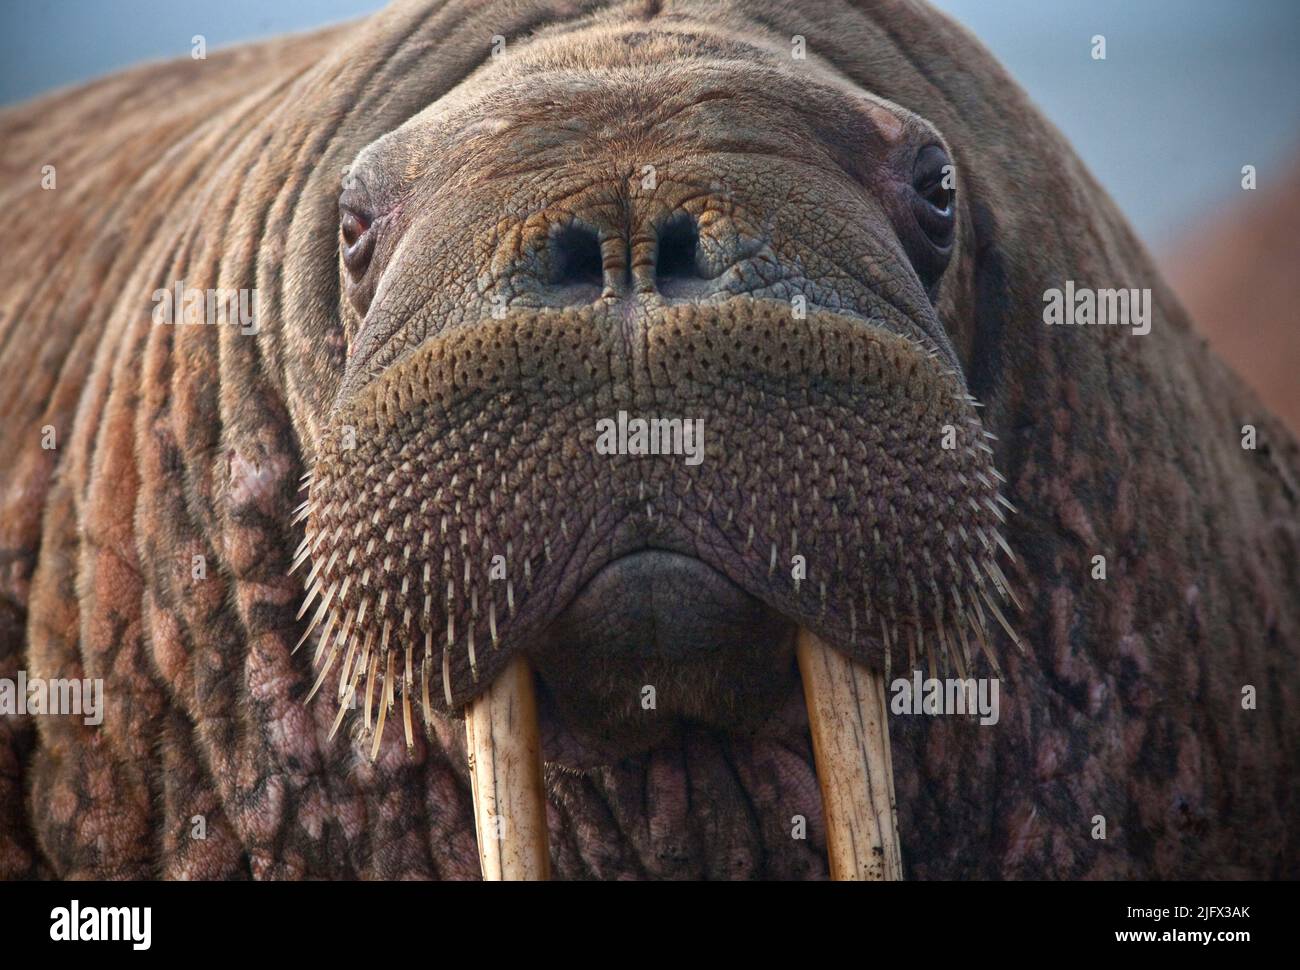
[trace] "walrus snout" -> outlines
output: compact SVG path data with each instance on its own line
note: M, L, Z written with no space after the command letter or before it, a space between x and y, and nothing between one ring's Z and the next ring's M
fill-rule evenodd
M529 664L569 677L566 714L596 732L615 754L652 742L679 719L725 724L728 706L747 702L751 718L776 708L789 678L789 645L780 630L798 628L794 644L832 830L843 834L864 821L848 821L891 785L881 710L891 664L953 668L963 677L981 652L995 666L989 624L995 621L1016 639L1003 608L1016 599L996 558L1005 551L997 470L961 375L881 313L877 320L818 310L797 321L786 304L747 297L646 308L629 343L618 301L517 313L431 337L338 406L313 466L298 562L312 561L304 610L315 608L317 688L336 677L339 726L353 706L374 758L397 703L410 747L415 707L431 727L436 714L465 712L481 826L505 809L527 822L509 863L480 832L485 874L544 875L546 858L541 788L542 728ZM769 643L713 644L715 655L702 663L661 661L653 679L673 693L672 715L654 724L627 717L643 686L627 664L601 684L600 664L577 662L547 639L587 586L618 558L650 547L698 561L764 607L755 626ZM832 872L873 871L883 863L836 836ZM625 585L605 603L638 633L634 613L644 594ZM505 778L497 768L533 765L523 776ZM719 691L703 684L750 673ZM644 447L649 427L658 427L658 445ZM895 851L883 871L898 872Z
M800 321L781 303L743 298L720 303L659 307L643 325L644 342L629 350L618 311L602 303L570 310L525 312L444 333L403 358L336 411L312 471L301 559L311 558L307 601L327 627L319 654L365 658L344 664L340 695L393 663L397 676L420 667L447 708L455 711L482 690L515 652L528 650L604 564L642 548L660 548L699 559L756 599L877 670L896 648L966 661L1008 587L995 559L1003 548L998 478L982 428L959 375L905 334L854 316L817 311ZM628 422L655 419L691 449L641 449L629 440Z

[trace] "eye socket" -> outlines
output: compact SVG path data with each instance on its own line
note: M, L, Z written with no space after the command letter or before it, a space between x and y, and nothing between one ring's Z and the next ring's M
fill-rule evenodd
M363 212L340 206L340 231L343 261L348 270L354 278L360 277L368 266L373 250L373 235L370 231L372 223L371 218Z
M913 212L919 225L932 245L938 249L945 250L951 245L955 231L955 190L952 186L952 163L944 149L938 145L930 144L918 152L913 169Z

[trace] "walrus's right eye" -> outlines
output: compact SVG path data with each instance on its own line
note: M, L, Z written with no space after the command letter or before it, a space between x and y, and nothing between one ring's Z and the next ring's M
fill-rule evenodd
M343 262L354 278L363 275L368 265L373 249L373 235L370 231L371 221L364 213L345 208L341 210L340 221L340 230L343 249Z
M913 188L915 193L914 212L923 231L936 248L943 249L951 244L955 226L955 191L952 186L952 164L946 152L939 145L928 145L918 153L913 170Z
M904 212L910 211L911 218L900 225L900 237L908 256L921 280L933 298L937 284L951 257L955 235L957 210L952 182L952 163L947 153L939 144L929 144L916 153L912 170L911 183L906 192L911 205L905 205Z

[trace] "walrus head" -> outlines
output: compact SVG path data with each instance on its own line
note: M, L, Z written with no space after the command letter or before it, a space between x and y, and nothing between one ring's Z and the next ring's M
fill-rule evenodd
M0 454L18 456L0 478L0 677L102 678L104 723L0 717L0 811L0 875L223 878L500 876L673 877L1206 878L1295 874L1300 786L1297 446L1206 349L1108 197L995 61L958 26L918 3L399 1L362 23L137 70L0 114L9 172L59 171L57 192L22 177L2 189L14 252L0 267ZM1045 326L1044 297L1069 283L1147 292L1145 328ZM1002 694L992 722L902 705L893 674L944 669ZM157 325L150 294L254 290L255 327Z
M792 71L789 54L693 27L651 32L636 25L537 43L490 63L445 97L363 150L344 176L339 202L341 271L348 351L345 371L310 472L301 548L321 678L332 677L341 718L361 698L360 727L377 755L388 709L400 705L409 745L413 710L461 712L521 654L538 674L548 760L571 769L622 760L699 729L733 735L760 732L800 693L794 654L801 631L870 671L928 661L964 675L981 650L992 662L986 622L1005 625L1001 478L938 302L949 264L960 255L960 172L933 124L816 66ZM647 440L618 453L629 424Z

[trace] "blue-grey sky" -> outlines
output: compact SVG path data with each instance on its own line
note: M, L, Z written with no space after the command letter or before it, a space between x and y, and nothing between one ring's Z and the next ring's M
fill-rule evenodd
M1158 249L1201 217L1239 198L1241 165L1256 164L1262 188L1300 153L1300 0L938 0L937 4L959 18L999 56L1043 110L1060 127L1147 241ZM210 48L356 17L383 5L377 0L6 0L0 13L0 104L20 100L52 88L85 80L140 61L188 55L193 34L203 34ZM1106 61L1091 59L1091 38L1098 33L1106 37Z

